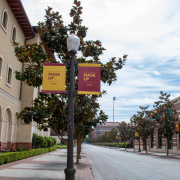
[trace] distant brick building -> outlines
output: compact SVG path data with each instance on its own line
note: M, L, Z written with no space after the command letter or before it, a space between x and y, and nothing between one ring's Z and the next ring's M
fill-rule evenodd
M148 138L147 141L147 150L149 151L160 152L164 152L165 154L167 147L166 138L163 138L161 134L159 134L157 129L155 129L153 135ZM173 153L180 154L180 132L176 132L170 139L169 137L169 145L168 150L169 148L169 153ZM179 118L180 121L180 97L178 97L175 99L179 101L175 104L175 106L177 113L178 114L174 115L175 118ZM144 143L141 139L140 144L141 150L145 150L145 141ZM135 149L138 150L139 146L139 141L135 140Z
M99 125L95 128L95 130L91 133L91 137L94 138L98 136L102 135L106 132L110 132L113 127L113 122L106 122L105 124ZM119 122L114 122L114 128L118 129L117 128L118 125L119 127Z

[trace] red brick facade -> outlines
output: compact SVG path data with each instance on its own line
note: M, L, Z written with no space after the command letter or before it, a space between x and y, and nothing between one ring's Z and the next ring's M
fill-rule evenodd
M149 137L147 140L147 150L149 151L162 152L166 152L167 147L166 146L166 138L160 137L160 136L157 129L155 129L153 134L153 138ZM169 153L175 153L180 154L180 132L176 132L173 136L169 143L171 146L169 148ZM175 106L177 113L178 114L174 115L175 118L179 118L180 121L180 97L177 97L178 101L175 105ZM142 142L142 139L140 142L141 150L145 150L145 142ZM135 149L138 149L139 147L139 141L135 140ZM154 142L151 142L152 141Z
M106 132L110 132L113 127L113 122L106 122L105 124L99 125L97 126L91 134L91 137L94 138L98 136L99 134L99 136L104 134ZM118 125L119 127L119 122L114 122L114 128L118 129L117 128Z

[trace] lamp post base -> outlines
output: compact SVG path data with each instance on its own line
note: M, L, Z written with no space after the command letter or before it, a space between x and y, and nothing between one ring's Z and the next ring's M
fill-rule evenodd
M65 176L65 180L75 180L75 176L76 170L75 168L67 169L68 168L64 169Z

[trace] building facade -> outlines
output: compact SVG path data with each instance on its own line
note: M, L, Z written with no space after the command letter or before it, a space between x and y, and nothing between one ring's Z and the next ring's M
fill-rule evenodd
M147 150L150 151L157 152L161 152L166 153L167 148L168 148L170 154L171 153L180 154L180 132L176 132L173 136L169 138L169 143L168 141L169 147L167 147L167 142L166 144L166 138L163 138L161 134L159 134L157 129L155 129L153 133L147 140ZM177 113L178 114L174 115L175 118L179 118L180 121L180 97L174 99L179 101L175 104L175 106ZM144 143L141 139L140 142L140 144L141 150L145 150L146 146L145 145L145 141ZM138 150L139 148L139 141L135 140L135 150Z
M94 138L102 135L106 132L110 132L113 127L113 122L106 122L106 123L101 125L97 125L97 126L91 134L91 137ZM119 122L114 122L114 127L116 130L118 125L119 127Z
M35 122L26 125L23 120L18 120L17 115L23 108L28 106L32 106L31 103L38 95L39 88L34 88L26 85L20 81L15 79L15 70L22 72L24 67L28 66L25 63L24 65L17 60L14 51L14 47L12 46L12 42L15 41L21 45L28 44L37 43L41 42L40 36L37 32L35 27L33 28L30 23L26 13L20 0L0 0L0 64L0 139L2 148L10 148L13 144L15 149L16 148L23 146L29 149L32 145L32 137L33 133L44 136L50 136L50 131L47 132L39 131Z

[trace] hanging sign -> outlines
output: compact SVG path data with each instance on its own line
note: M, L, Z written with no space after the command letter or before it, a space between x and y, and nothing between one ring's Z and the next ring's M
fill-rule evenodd
M120 139L121 139L120 135L119 138L118 137L117 135L116 138L116 139Z
M175 131L180 131L180 123L175 123Z
M139 133L137 132L135 132L135 137L139 137Z
M78 77L78 94L85 94L100 95L101 93L100 89L101 89L100 85L101 79L101 64L85 64L81 63L83 64L79 64Z
M55 93L64 94L65 92L65 81L66 69L66 65L65 63L59 64L61 63L44 63L43 70L43 76L42 89L42 93Z

